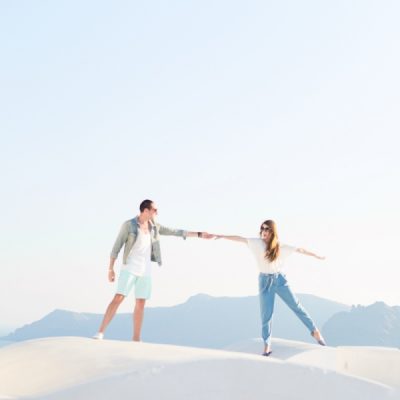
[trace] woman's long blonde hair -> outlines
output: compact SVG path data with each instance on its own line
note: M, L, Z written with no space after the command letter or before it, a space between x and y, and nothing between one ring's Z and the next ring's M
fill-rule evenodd
M266 220L261 224L260 229L260 234L261 236L263 226L268 226L271 232L271 237L269 241L266 246L265 258L269 260L271 262L277 259L280 253L280 246L278 240L278 236L277 232L276 223L272 220Z

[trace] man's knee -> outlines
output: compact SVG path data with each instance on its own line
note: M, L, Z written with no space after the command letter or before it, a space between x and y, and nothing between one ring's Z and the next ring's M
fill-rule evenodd
M145 306L146 300L144 299L136 299L135 309L136 308L140 310L143 310Z
M116 294L113 299L112 302L113 303L117 305L121 304L125 297L124 295L120 294Z

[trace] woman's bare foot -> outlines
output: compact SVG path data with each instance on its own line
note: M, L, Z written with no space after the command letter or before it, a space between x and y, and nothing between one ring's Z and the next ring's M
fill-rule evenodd
M272 352L270 346L271 345L265 345L264 350L265 351L261 354L264 356L269 356Z
M311 335L318 343L319 344L323 346L326 346L326 343L319 330L317 329L311 333Z

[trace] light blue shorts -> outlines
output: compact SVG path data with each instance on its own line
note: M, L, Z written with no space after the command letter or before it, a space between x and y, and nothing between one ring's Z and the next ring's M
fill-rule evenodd
M151 295L151 276L138 276L131 273L125 270L122 270L119 276L116 293L128 296L134 286L135 288L135 295L136 299L149 299Z

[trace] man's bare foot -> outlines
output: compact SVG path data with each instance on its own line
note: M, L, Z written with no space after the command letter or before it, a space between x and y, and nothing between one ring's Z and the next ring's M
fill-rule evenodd
M92 338L98 340L103 340L104 338L104 334L101 332L99 332L95 334Z

